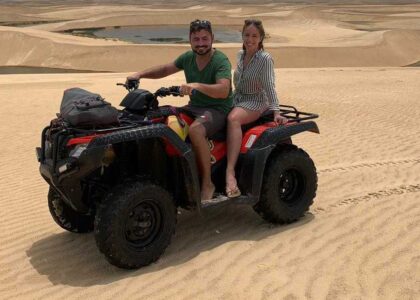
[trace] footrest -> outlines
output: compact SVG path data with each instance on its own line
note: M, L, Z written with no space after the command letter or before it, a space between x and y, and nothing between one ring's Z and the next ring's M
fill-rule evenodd
M215 197L215 198L207 200L203 200L201 204L202 207L207 207L217 205L224 202L225 202L232 200L227 197L227 196L220 194Z
M216 194L214 198L209 200L204 200L200 203L202 208L219 205L220 204L226 204L230 203L233 204L237 204L254 205L257 201L258 199L244 195L234 198L229 198L223 194Z

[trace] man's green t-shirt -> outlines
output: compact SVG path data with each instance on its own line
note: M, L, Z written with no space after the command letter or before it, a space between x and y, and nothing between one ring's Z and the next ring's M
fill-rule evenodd
M183 69L184 71L187 83L191 83L195 82L207 84L215 84L217 80L224 78L231 80L231 65L225 54L224 54L216 49L210 61L203 70L199 71L196 62L196 54L190 50L181 55L175 60L175 64L178 69ZM192 106L211 108L216 109L227 114L231 110L233 102L232 89L230 89L229 94L227 98L212 98L198 91L196 91L195 95L190 96L190 100L189 104Z

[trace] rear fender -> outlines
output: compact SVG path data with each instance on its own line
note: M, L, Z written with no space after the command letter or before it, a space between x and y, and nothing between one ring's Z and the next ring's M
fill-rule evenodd
M312 121L307 122L295 123L289 123L285 125L280 126L276 126L274 122L265 123L265 124L252 128L245 133L241 147L241 153L246 153L250 148L256 149L263 148L271 145L276 144L287 139L296 134L306 131L314 132L315 133L320 133L317 124Z
M246 145L246 146L243 152L241 148L241 170L239 180L239 185L242 187L246 194L255 198L259 198L260 195L265 167L268 159L273 150L277 147L282 147L282 143L286 147L296 147L290 144L291 137L296 134L307 131L318 133L320 132L316 123L312 121L307 122L295 123L284 126L268 127L259 129L265 129L260 132L258 131L252 132L249 129L250 135L245 135L244 139L243 146ZM252 137L252 133L256 135L255 137ZM244 140L247 136L249 140Z

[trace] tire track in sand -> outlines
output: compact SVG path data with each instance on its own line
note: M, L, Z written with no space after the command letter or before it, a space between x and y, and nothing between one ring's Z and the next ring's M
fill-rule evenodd
M420 158L416 159L408 159L393 161L382 161L370 163L363 163L346 166L340 167L335 167L323 169L318 170L317 172L318 174L327 173L338 171L347 171L354 170L362 168L370 168L386 166L391 166L400 165L404 164L415 163L415 164L420 163Z
M326 208L320 207L313 208L312 211L315 214L324 213L329 212L336 208L344 206L355 205L373 200L377 200L394 195L399 195L403 194L420 192L420 184L414 184L410 185L401 185L397 187L370 192L361 196L346 198L342 200L337 203L329 205Z

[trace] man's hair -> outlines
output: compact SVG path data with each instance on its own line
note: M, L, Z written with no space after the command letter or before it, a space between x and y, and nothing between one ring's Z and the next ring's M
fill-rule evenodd
M191 36L192 33L202 30L206 30L207 31L211 34L213 34L212 31L212 29L210 21L206 20L202 20L196 19L190 23L190 28L189 35Z
M261 37L261 41L259 42L258 49L263 49L264 51L263 41L265 37L265 31L261 20L253 19L248 19L244 21L244 25L242 29L242 36L246 28L252 25L254 25L257 29ZM243 44L243 48L245 51L245 47Z

